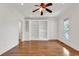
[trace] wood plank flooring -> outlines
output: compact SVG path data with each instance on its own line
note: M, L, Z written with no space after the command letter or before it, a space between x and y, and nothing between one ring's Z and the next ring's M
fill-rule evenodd
M70 47L69 47L63 43L59 41L56 40L52 41L54 40L50 41L26 41L21 43L12 49L8 51L1 55L4 56L79 56L79 52Z

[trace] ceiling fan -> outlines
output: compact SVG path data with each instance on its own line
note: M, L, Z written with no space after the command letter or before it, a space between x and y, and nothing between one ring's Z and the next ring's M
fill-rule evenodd
M43 15L43 11L45 11L45 10L49 12L50 13L52 13L52 10L51 10L46 7L52 6L52 3L46 3L48 4L42 3L39 5L34 5L39 7L31 12L36 12L38 9L41 13L41 15Z

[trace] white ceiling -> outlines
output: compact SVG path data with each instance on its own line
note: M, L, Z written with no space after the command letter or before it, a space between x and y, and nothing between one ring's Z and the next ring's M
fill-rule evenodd
M38 16L37 17L41 16L39 10L34 13L32 11L36 9L37 8L39 7L33 5L39 5L39 3L25 3L21 5L20 3L17 8L17 9L22 15L26 17L27 16L36 16L34 17ZM42 16L51 16L55 17L59 15L63 10L67 9L68 5L69 4L57 3L53 3L53 5L48 7L48 8L54 12L50 13L46 11L44 11L44 15Z
M21 3L5 3L7 4L3 3L1 4L0 5L1 6L5 6L3 5L16 8L17 11L25 17L30 16L36 16L34 17L38 16L36 17L42 17L40 14L39 10L34 13L32 11L36 9L37 8L39 7L33 5L39 5L41 3L24 3L22 6ZM53 3L53 5L48 7L48 8L54 12L50 13L46 11L44 11L44 15L42 15L46 17L47 16L51 16L55 17L59 15L59 13L60 15L62 11L67 9L69 6L69 4L57 3Z

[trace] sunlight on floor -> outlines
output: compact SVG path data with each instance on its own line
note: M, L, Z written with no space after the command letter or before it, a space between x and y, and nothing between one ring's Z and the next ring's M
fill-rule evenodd
M68 50L67 49L63 47L63 50L64 56L69 56L70 55Z

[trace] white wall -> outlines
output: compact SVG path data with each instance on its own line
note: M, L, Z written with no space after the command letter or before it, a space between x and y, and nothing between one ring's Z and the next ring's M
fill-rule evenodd
M60 15L58 20L59 28L58 26L59 30L58 33L59 31L59 40L65 43L75 49L79 51L79 46L78 48L79 42L79 26L78 28L79 22L79 4L72 4L69 8ZM70 22L70 30L69 31L70 35L70 39L69 40L65 40L63 37L63 32L64 34L63 28L64 30L63 25L63 23L65 18L69 18Z
M57 26L58 28L57 23L57 19L55 18L50 19L52 20L48 20L48 39L51 40L59 38L58 37L58 35Z
M19 34L17 33L19 33L18 24L20 18L20 14L18 13L14 7L14 6L9 5L5 4L1 5L3 4L0 4L0 54L1 54L12 48L18 44L18 41L19 37L18 39Z

